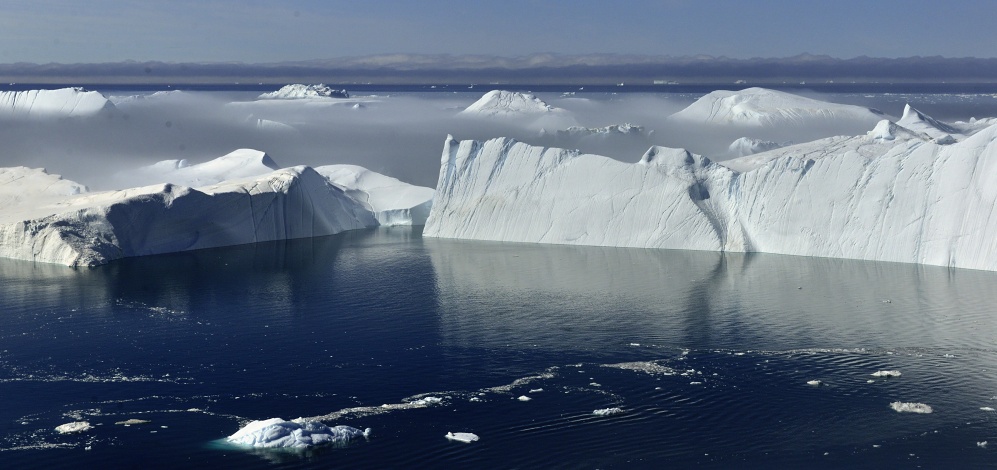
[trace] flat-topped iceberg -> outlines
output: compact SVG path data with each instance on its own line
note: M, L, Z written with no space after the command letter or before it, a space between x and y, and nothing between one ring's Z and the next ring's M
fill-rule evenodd
M991 183L997 176L997 126L992 126L951 145L940 145L914 136L887 141L870 136L838 137L782 148L718 164L682 149L651 148L638 163L629 164L565 149L537 147L503 138L483 142L446 139L434 204L424 232L424 236L522 242L770 253L916 263L997 271L997 219L989 216L997 203L997 187Z
M271 172L280 168L272 158L264 152L252 149L239 149L205 163L191 165L186 159L166 160L132 170L128 170L117 173L113 178L119 187L128 188L163 183L170 183L183 186L197 187L216 184L229 179L257 176Z
M0 91L0 118L26 118L33 119L59 117L82 117L113 113L117 110L115 106L101 93L93 91L86 91L81 87L49 90Z
M305 449L320 446L344 446L358 439L369 437L371 429L362 430L348 426L342 425L330 427L318 421L302 420L285 421L279 417L270 419L250 422L226 439L230 443L246 447L263 448Z

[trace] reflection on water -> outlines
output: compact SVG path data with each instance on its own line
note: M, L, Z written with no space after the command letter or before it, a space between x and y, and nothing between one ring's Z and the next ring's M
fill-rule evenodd
M0 461L17 466L56 465L117 466L154 459L150 466L214 466L495 467L655 467L662 462L697 467L830 467L982 464L990 454L975 444L997 434L997 414L980 409L997 405L995 273L908 265L767 255L470 242L421 238L418 229L397 228L350 232L335 236L121 260L89 271L0 259ZM208 445L234 432L245 419L326 415L330 423L374 428L373 438L354 447L301 454L236 452ZM888 405L895 401L927 403L935 410L927 416L896 413ZM80 435L58 435L53 428L71 420L91 420L95 429ZM482 441L459 447L442 436L459 431L476 432ZM116 426L112 423L135 417L154 421L150 428ZM871 377L878 370L902 370L898 378ZM413 406L414 397L435 397L427 406ZM619 407L619 413L602 417L592 411Z

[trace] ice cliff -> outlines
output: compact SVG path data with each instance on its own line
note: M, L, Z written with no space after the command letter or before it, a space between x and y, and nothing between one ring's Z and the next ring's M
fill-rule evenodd
M116 110L115 106L102 94L94 91L86 91L82 88L64 88L52 90L0 91L0 118L29 118L74 117L91 116L101 114L113 114Z
M653 147L633 165L569 150L532 146L502 137L484 142L445 140L435 201L424 231L424 236L522 242L770 253L916 263L997 271L997 184L997 126L991 126L955 143L940 145L913 132L894 132L892 141L873 135L830 138L769 151L719 164L680 149Z

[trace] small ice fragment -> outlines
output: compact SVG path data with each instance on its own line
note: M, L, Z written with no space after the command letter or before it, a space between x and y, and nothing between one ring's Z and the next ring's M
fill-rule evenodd
M474 402L481 402L482 400L478 397L471 397L469 400L469 401Z
M81 432L87 431L93 428L88 421L78 421L59 425L54 429L61 434L65 434Z
M536 389L532 389L528 392L531 393L539 393L544 391L544 389L542 388L538 388Z
M163 426L159 426L163 429L167 429L169 427L165 425L161 425Z
M697 381L694 381L690 382L690 385L700 385L704 382Z
M868 382L866 383L875 383L875 380L870 379L866 381Z
M993 407L985 406L986 407L981 407L980 410L985 411L992 412L997 411Z
M90 451L92 450L92 446L91 445L87 445L85 448L85 451Z
M123 425L128 426L133 425L146 424L151 422L148 420L135 419L133 418L134 419L129 419L124 421L120 421L115 423L117 425Z
M525 395L521 395L523 396L518 397L518 400L524 402L532 400L532 398Z
M428 396L414 401L413 404L418 405L425 406L438 404L442 403L443 399L439 397Z
M635 347L639 347L642 345L639 343L629 343L629 346Z
M461 442L465 443L469 443L474 442L479 440L479 436L473 433L465 432L448 432L445 437L449 440Z
M982 441L976 443L978 447L982 448L986 448L988 444L988 441Z
M610 416L625 413L622 409L618 407L610 407L612 408L598 409L594 410L592 414L598 416Z
M879 448L882 446L878 444L874 444L873 447L875 448Z
M876 377L887 377L885 378L899 377L902 375L900 371L894 370L880 370L869 375Z
M932 408L928 405L922 403L904 402L893 402L889 404L892 409L898 412L905 412L925 414L932 413Z
M814 386L822 386L824 383L822 381L818 380L814 379L816 380L811 380L807 382L807 385Z
M889 299L886 299L882 300L882 303L891 303L893 302Z

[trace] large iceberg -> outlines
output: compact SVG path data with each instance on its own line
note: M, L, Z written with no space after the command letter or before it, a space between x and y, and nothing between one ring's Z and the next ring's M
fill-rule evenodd
M271 172L280 168L272 158L264 152L252 149L238 149L228 154L204 163L191 165L186 159L166 160L132 170L121 171L113 176L120 187L127 188L162 183L171 183L177 185L195 187L216 184L229 179L257 176Z
M77 87L48 90L0 91L0 118L30 118L34 119L58 117L80 117L114 113L117 109L105 96L98 92L85 90Z
M991 126L954 144L940 145L911 133L897 133L892 141L869 135L830 138L773 150L719 164L684 150L653 147L635 165L570 150L536 147L502 137L484 142L445 140L435 201L424 231L424 236L522 242L770 253L916 263L997 271L997 217L992 217L997 198L997 126Z
M391 177L355 165L339 164L316 167L315 170L334 184L344 188L347 194L373 212L379 224L384 226L403 225L423 225L428 217L433 200L434 190L430 188L412 185Z
M322 84L315 85L293 84L284 86L275 92L266 93L259 95L258 99L298 99L321 98L350 98L349 94L346 89L337 90Z
M492 90L462 111L461 114L483 116L511 116L527 114L564 113L562 109L551 106L531 93L517 92L502 90Z
M341 425L330 427L318 421L300 420L286 421L280 418L270 419L250 422L226 439L230 443L242 446L258 448L271 448L304 449L320 446L344 446L357 439L369 437L370 429L362 430L348 426Z
M884 118L883 113L877 110L858 106L833 103L812 99L784 92L757 87L736 91L718 90L705 95L686 108L672 115L669 119L675 122L679 122L714 125L728 125L750 127L765 127L788 126L798 128L809 128L836 123L857 123L862 126L870 126Z
M346 230L373 227L378 223L370 211L309 167L300 166L274 171L258 176L230 180L196 189L167 183L124 190L82 194L48 203L22 205L18 211L0 211L0 257L4 257L75 266L94 266L120 258L267 241L329 235Z

